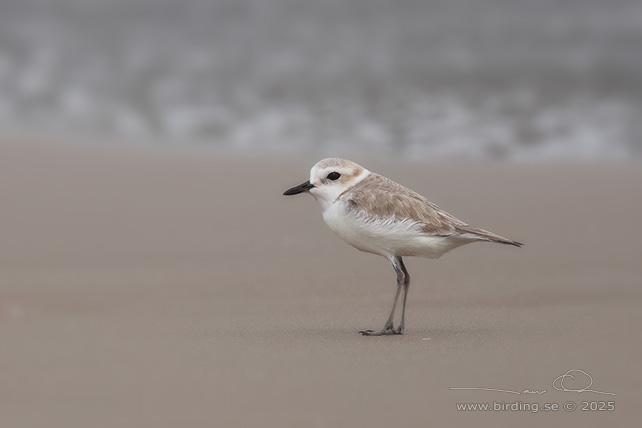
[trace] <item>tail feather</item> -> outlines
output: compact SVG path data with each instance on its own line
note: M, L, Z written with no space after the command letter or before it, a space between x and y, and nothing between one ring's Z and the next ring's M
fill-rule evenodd
M464 235L473 235L481 240L499 243L508 245L512 245L520 248L523 244L520 242L509 239L489 231L465 225L457 228L458 232Z

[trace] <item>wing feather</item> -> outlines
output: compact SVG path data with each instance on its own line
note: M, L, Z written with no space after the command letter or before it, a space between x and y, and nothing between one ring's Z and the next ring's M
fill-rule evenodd
M485 230L473 227L460 220L443 210L438 206L419 194L385 177L372 172L367 178L338 197L345 199L349 210L365 217L371 217L375 220L391 220L395 222L401 222L414 221L425 234L435 236L456 236L467 239L490 241L519 246L523 244Z

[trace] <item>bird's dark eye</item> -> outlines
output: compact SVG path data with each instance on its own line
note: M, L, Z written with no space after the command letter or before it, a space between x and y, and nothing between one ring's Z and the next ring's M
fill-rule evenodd
M334 181L340 178L341 175L337 172L332 172L328 174L327 179Z

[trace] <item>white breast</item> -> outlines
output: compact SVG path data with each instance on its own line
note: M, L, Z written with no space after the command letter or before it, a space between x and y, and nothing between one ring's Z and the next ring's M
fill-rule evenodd
M398 221L391 219L383 219L369 218L364 212L357 214L348 210L345 201L338 200L327 208L323 213L324 220L330 229L345 241L359 250L385 256L415 256L433 258L437 258L452 249L472 241L458 238L428 235L421 230L421 226L412 220Z

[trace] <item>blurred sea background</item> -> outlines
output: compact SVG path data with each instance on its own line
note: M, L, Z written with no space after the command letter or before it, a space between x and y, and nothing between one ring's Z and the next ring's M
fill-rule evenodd
M1 0L0 5L0 138L42 137L46 140L71 137L92 142L122 141L167 146L205 145L235 151L393 156L416 159L442 158L600 160L638 157L642 151L642 1L636 0L450 0L446 1L318 0Z

